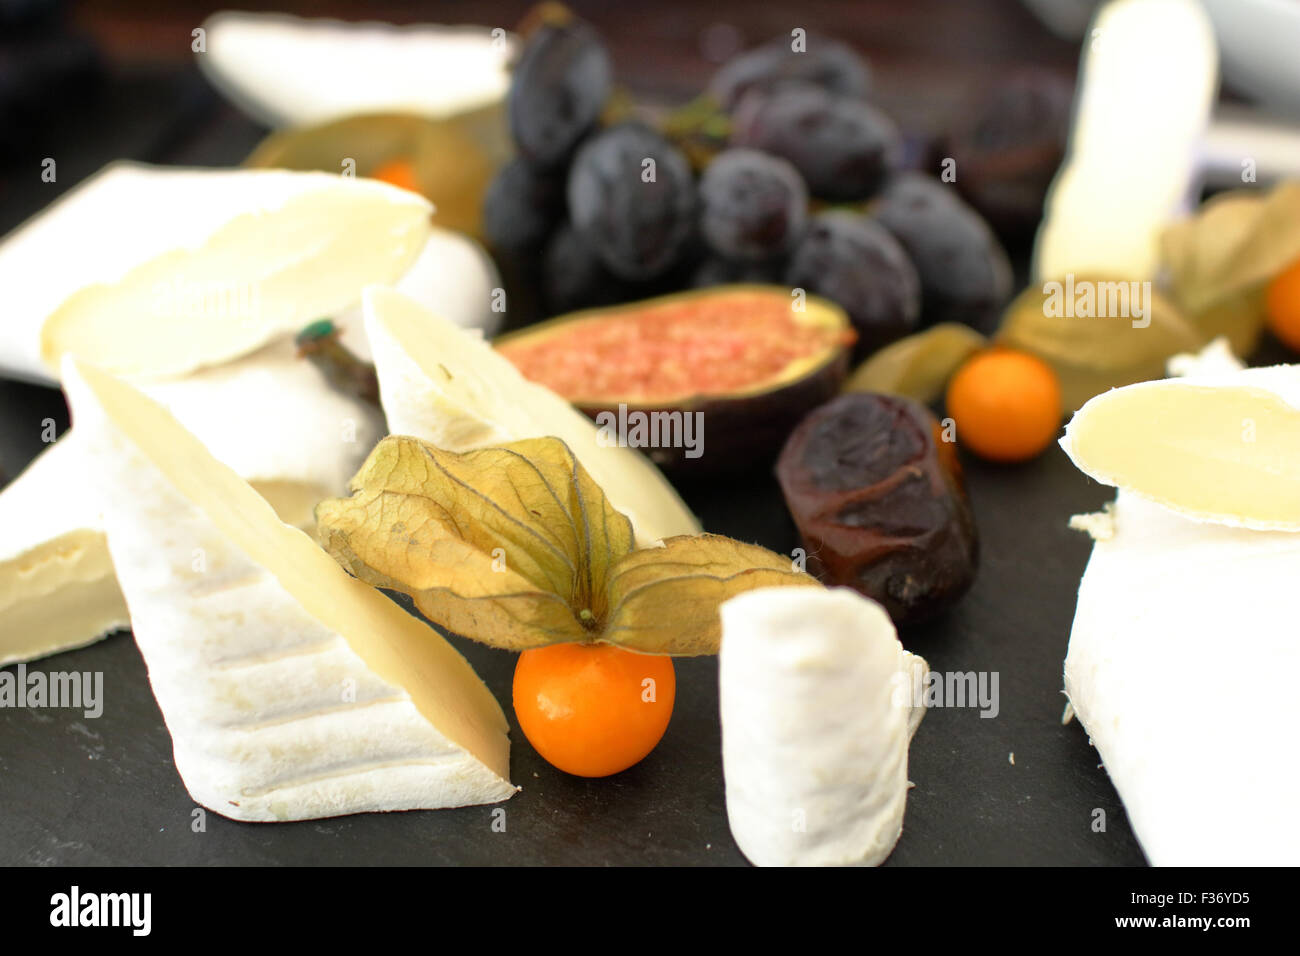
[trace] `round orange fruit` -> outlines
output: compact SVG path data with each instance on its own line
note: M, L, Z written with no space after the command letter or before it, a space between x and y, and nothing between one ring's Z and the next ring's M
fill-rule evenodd
M525 651L519 655L513 682L513 699L516 716L524 735L543 758L564 772L585 777L604 777L631 767L650 753L662 738L671 717L675 698L675 673L671 657L636 653L608 644L563 643Z
M998 462L1016 462L1030 459L1042 452L1057 435L1062 419L1061 390L1057 375L1047 363L1029 353L1003 348L995 348L977 354L961 366L948 385L946 401L948 412L955 422L958 442L979 456Z
M1291 350L1300 352L1300 259L1280 273L1271 281L1266 291L1265 306L1266 321L1273 334Z

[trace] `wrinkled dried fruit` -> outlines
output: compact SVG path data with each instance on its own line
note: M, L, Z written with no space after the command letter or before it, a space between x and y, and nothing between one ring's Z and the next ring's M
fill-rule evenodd
M1064 411L1074 411L1093 396L1108 389L1164 376L1166 360L1175 354L1199 351L1208 337L1190 322L1169 299L1158 293L1136 292L1143 302L1144 316L1115 314L1108 304L1106 316L1080 315L1079 289L1092 288L1094 300L1122 291L1119 286L1127 286L1132 303L1133 284L1077 277L1070 286L1076 290L1074 299L1055 288L1047 292L1037 286L1026 289L1008 306L995 342L1035 354L1054 368L1060 380ZM1073 315L1062 313L1074 301Z
M899 627L935 616L955 602L970 587L978 562L977 529L964 487L954 444L943 440L938 421L921 405L903 397L861 393L842 396L811 413L790 437L778 461L777 476L807 552L808 569L828 585L848 586L881 603Z
M985 338L966 325L955 323L942 323L922 332L906 337L878 351L852 373L842 389L847 392L876 392L903 396L928 405L937 400L943 393L949 379L967 358L985 345Z

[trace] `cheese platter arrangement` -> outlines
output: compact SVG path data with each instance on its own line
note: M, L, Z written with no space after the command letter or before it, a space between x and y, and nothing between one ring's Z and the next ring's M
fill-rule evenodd
M690 102L646 105L623 87L600 30L565 6L544 2L511 28L360 23L220 12L196 33L194 58L249 141L237 166L112 158L0 239L0 467L0 845L6 864L827 865L1267 865L1300 863L1300 761L1281 739L1286 699L1261 692L1261 669L1299 663L1286 608L1300 508L1300 182L1244 183L1203 201L1196 151L1218 92L1214 31L1195 0L1115 0L1098 12L1073 99L1043 85L1004 90L982 128L918 148L872 97L872 67L849 43L799 27L730 57ZM1010 252L1031 208L1032 258Z

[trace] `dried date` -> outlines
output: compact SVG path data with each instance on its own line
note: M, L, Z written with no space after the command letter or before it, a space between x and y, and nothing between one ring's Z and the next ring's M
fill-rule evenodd
M939 422L920 404L907 398L873 393L846 394L813 411L789 437L777 464L777 476L807 552L808 570L830 586L848 586L881 603L899 627L932 617L952 605L970 587L978 562L978 536L953 443L943 441Z

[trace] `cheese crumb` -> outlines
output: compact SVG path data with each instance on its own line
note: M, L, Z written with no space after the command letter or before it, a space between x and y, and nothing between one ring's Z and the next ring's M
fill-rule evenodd
M1107 503L1102 512L1082 514L1072 516L1069 521L1069 527L1073 530L1083 531L1089 534L1094 541L1104 541L1113 537L1115 529L1114 522L1113 503Z

